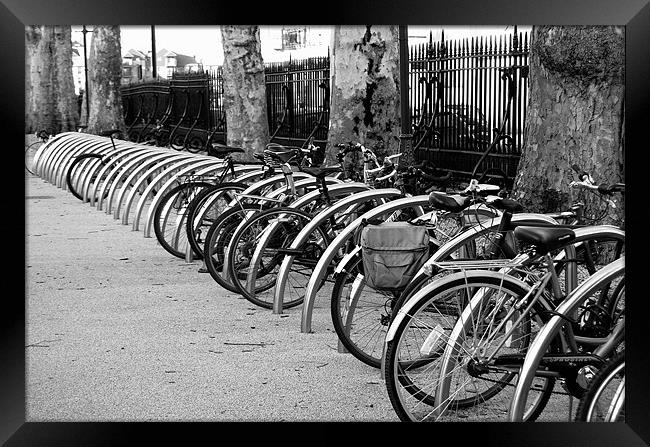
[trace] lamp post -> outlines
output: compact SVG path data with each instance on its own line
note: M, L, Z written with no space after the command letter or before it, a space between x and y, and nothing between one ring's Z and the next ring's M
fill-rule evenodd
M152 52L152 74L154 79L158 78L157 77L157 57L156 53L155 36L155 26L151 24L151 30Z
M408 93L409 88L408 71L408 30L407 25L399 25L399 54L400 76L400 95L401 117L400 149L401 155L400 160L400 164L407 166L415 164L415 157L413 152L413 148L410 111Z
M89 97L88 78L87 55L86 34L90 31L88 31L85 25L83 25L82 28L83 39L84 57L84 62L85 84L85 91L86 113L86 125L89 118Z

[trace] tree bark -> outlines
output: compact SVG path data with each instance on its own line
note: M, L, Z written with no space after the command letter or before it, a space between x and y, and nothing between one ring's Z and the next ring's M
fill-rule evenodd
M120 91L122 68L122 62L120 40L120 27L115 25L108 26L95 26L93 31L89 54L88 70L89 84L88 100L90 108L86 132L97 134L103 131L116 129L125 134L126 127L124 123L122 99Z
M26 133L32 133L44 130L50 133L57 133L55 113L56 109L53 87L54 70L52 52L52 37L51 27L43 26L26 26L26 56L29 60L26 64L29 68L29 84L26 96Z
M399 79L399 42L397 26L368 26L336 26L333 33L330 68L331 90L331 102L328 140L331 145L349 142L358 142L372 149L381 156L399 153L399 136L401 132ZM336 163L335 158L336 150L331 146L326 151L328 164Z
M75 92L72 68L72 51L71 26L54 26L54 57L56 74L54 88L57 95L57 114L59 121L59 130L63 132L68 131L75 131L79 121L79 115L77 105L77 98Z
M599 215L603 209L602 199L585 191L570 188L570 182L578 179L571 167L575 163L593 176L596 183L612 183L624 181L623 131L624 109L624 29L617 26L534 26L531 38L529 105L527 110L525 134L526 138L515 181L515 196L529 212L552 212L566 209L573 200L585 200L588 215ZM623 199L614 196L615 209L610 207L605 223L621 224L624 217Z
M79 119L75 104L75 99L72 69L72 59L71 26L26 26L26 83L25 87L26 97L26 132L31 133L43 130L53 133L75 130Z
M269 142L270 138L267 114L266 89L259 30L258 26L223 25L221 28L224 57L223 68L224 92L224 108L226 112L227 144L245 149L246 153L237 158L253 161L252 153L262 151Z

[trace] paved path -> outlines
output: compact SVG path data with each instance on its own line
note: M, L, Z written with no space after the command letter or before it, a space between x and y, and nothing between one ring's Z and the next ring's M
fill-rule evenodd
M348 354L337 352L337 338L329 318L329 303L323 298L315 304L312 335L300 333L300 308L290 309L278 316L220 288L207 274L198 273L199 262L189 264L166 253L154 238L149 238L77 199L69 193L31 175L26 181L26 270L27 274L26 343L26 421L397 421L378 370L366 366Z

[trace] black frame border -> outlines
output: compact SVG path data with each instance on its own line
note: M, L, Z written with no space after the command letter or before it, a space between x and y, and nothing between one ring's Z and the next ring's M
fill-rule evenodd
M634 175L642 165L633 162L647 148L646 121L650 115L650 6L647 0L557 0L541 1L493 0L486 2L479 0L423 0L396 2L385 0L363 0L355 2L330 1L325 4L309 4L292 0L281 4L200 0L190 3L179 0L119 0L95 2L72 0L3 0L0 10L0 43L5 64L5 80L0 85L4 105L0 109L1 122L12 143L5 146L11 162L6 164L6 184L24 184L21 152L24 124L24 25L32 24L118 23L124 25L200 25L220 23L258 23L267 25L296 23L327 24L391 23L417 25L435 24L452 25L550 24L557 25L625 25L626 29L626 183L637 184ZM535 424L439 424L435 430L394 427L375 423L301 423L278 435L282 442L341 439L341 432L356 431L369 441L385 441L384 426L406 440L416 435L435 441L444 438L464 443L479 442L483 445L572 446L648 445L650 441L650 388L647 381L650 368L648 338L643 317L647 299L642 294L629 303L627 334L628 381L633 392L628 392L626 424L539 423ZM25 423L25 304L12 293L6 294L0 324L0 441L9 445L108 445L132 443L136 440L164 440L169 443L201 437L217 442L229 433L249 440L269 438L278 424L198 423L94 423ZM629 203L643 194L628 187L626 230L631 231L635 246L628 245L628 286L638 291L644 263L634 262L643 254L642 247L648 238L637 234L646 228L641 210L630 212ZM23 207L23 215L11 211L0 223L8 236L25 230L24 200L8 188L7 197ZM7 265L7 277L22 278L25 289L24 250L17 248L8 250L7 254L22 253L23 266L13 258ZM261 425L260 430L242 431L249 424Z

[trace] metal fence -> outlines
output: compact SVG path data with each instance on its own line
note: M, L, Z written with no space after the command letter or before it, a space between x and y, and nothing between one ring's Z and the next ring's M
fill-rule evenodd
M467 178L488 147L494 143L489 155L476 170L479 174L487 169L503 172L510 180L514 177L523 144L523 133L528 90L527 86L528 66L528 34L518 33L515 26L514 33L509 36L471 38L448 42L443 39L434 43L430 36L429 42L410 48L409 63L410 104L416 157L420 159L429 159L442 168L454 171L462 178Z
M329 109L330 89L329 84L330 72L329 57L316 57L302 60L290 60L286 62L265 64L265 74L267 97L267 110L272 141L295 145L301 145L312 136L318 144L326 144L329 121Z
M528 89L527 83L529 46L527 33L518 33L516 27L510 36L469 38L455 41L433 41L431 34L428 42L409 48L409 97L416 159L430 159L440 168L455 171L457 178L467 178L488 147L492 144L491 154L480 164L478 174L489 168L502 172L510 179L514 178L522 147ZM302 145L311 136L319 144L326 143L329 118L330 90L329 85L330 69L329 56L265 64L268 120L272 141L285 144ZM192 73L174 73L166 88L172 99L166 119L168 123L177 123L178 135L193 134L186 142L211 137L212 141L225 142L227 130L223 102L223 80L221 67L212 67ZM152 117L160 119L163 99L152 99L165 91L165 82L151 83L150 87L128 85L123 87L127 125L137 122L140 130ZM192 121L196 114L183 110L184 101L180 92L190 84L195 88L200 82L205 84L201 91L208 97L199 100L207 104L206 115ZM156 101L155 112L148 111Z

